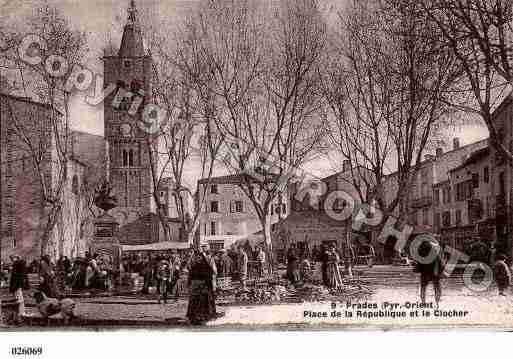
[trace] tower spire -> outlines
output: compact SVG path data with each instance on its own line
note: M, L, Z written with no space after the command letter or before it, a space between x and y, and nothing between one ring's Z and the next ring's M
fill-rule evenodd
M130 5L127 11L128 13L128 24L133 24L137 23L137 14L138 12L136 6L135 0L131 0L130 3Z
M135 0L131 0L127 11L128 13L128 17L127 22L124 28L123 35L118 56L121 57L141 57L145 55L142 35L141 28L138 21L138 11L136 7Z

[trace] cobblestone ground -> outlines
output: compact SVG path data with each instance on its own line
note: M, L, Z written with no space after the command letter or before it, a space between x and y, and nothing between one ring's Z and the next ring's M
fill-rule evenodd
M79 300L76 311L76 315L87 320L118 321L142 321L146 322L157 321L167 322L171 324L179 324L185 321L185 316L187 308L187 303L186 299L181 299L177 301L170 301L166 304L158 304L156 300L142 300L137 298L121 297L107 297L109 298L85 299Z

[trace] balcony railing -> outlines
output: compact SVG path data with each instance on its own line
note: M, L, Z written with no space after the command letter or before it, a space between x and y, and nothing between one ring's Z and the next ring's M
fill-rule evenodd
M412 201L411 206L413 208L419 208L431 206L433 202L433 198L430 196L422 196L424 197L417 198Z
M495 209L497 218L507 217L509 210L508 206L506 204L505 195L497 195L496 198Z
M473 199L468 200L468 207L467 209L470 223L473 223L483 218L484 212L483 204L480 198L475 198Z

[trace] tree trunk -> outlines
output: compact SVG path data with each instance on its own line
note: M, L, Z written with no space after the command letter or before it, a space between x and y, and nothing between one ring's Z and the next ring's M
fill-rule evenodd
M171 241L171 237L169 225L169 224L167 220L167 216L166 215L161 207L158 197L154 194L154 199L157 205L157 213L159 220L160 224L162 227L163 237L164 235L163 241ZM158 231L158 236L160 237L160 231ZM159 242L161 242L162 241L159 237Z
M47 249L49 241L49 236L50 238L49 232L47 228L45 228L42 235L41 240L40 253L41 257L47 254Z
M344 260L348 277L351 279L353 278L353 263L354 257L353 259L352 242L352 234L350 230L346 235L345 241L346 253L345 252L346 257Z
M279 222L285 218L285 214L283 210L284 199L283 198L283 194L281 191L279 194L279 210L278 214Z
M41 245L40 250L41 256L48 254L48 246L50 239L50 235L56 225L58 216L60 212L61 208L60 204L58 205L53 205L48 214L47 220L41 238ZM43 208L43 214L45 211Z
M194 248L197 249L201 248L200 247L200 235L199 231L195 230L194 231L190 231L188 234L188 239L189 243L192 243Z
M274 257L272 241L271 232L271 228L270 217L266 216L262 222L265 246L265 250L267 257L267 259L269 274L272 275L274 271Z

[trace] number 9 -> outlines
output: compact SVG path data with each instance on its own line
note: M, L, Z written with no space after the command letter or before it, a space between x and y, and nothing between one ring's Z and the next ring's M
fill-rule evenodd
M154 104L149 104L145 106L142 115L142 119L138 123L139 128L144 132L148 134L153 135L157 134L164 124L167 115L167 111Z

